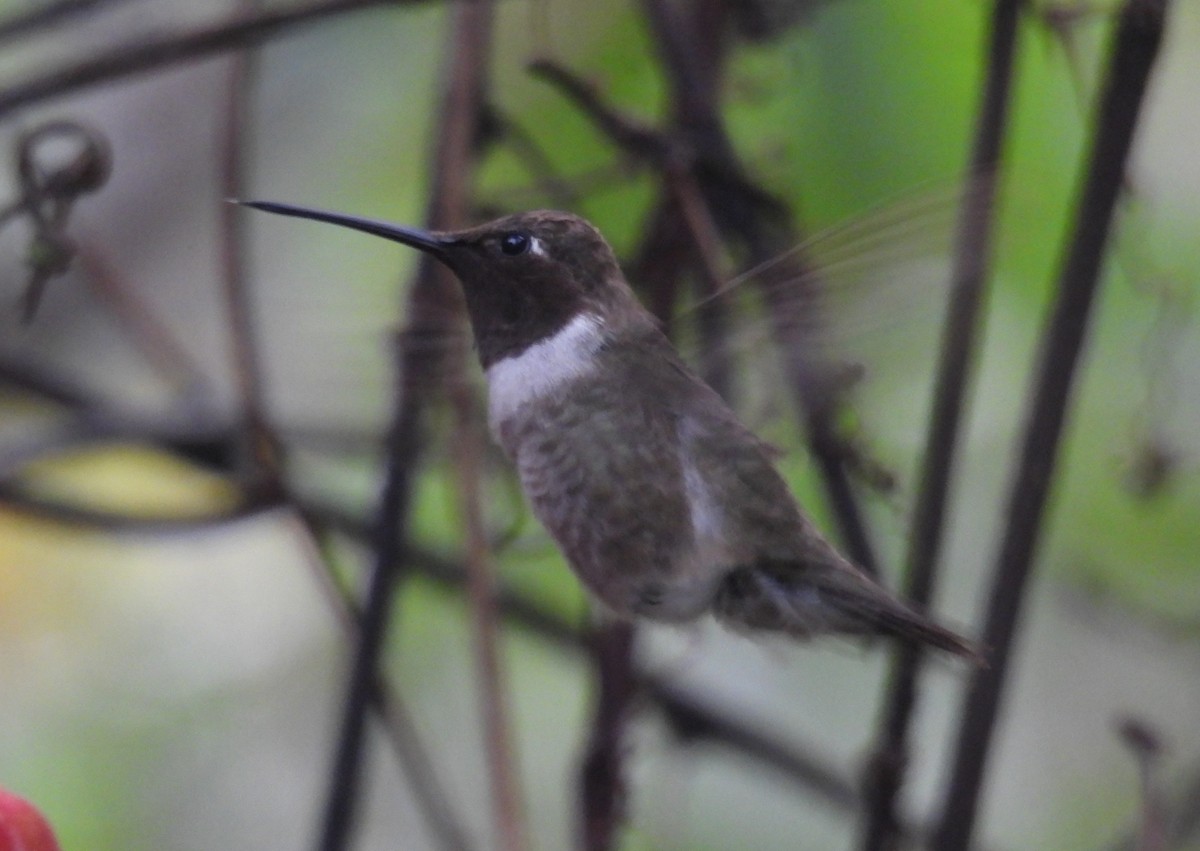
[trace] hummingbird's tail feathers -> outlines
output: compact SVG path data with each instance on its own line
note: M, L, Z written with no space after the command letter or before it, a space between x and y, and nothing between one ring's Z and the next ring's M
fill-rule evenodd
M847 566L801 571L791 564L760 564L750 567L738 568L727 576L714 602L714 614L733 628L752 631L783 632L798 638L830 633L871 636L879 635L930 646L967 659L978 665L985 664L984 655L975 644L906 606L868 578Z
M979 646L950 629L942 626L889 595L880 588L872 587L871 592L878 592L878 596L858 595L833 589L822 592L822 597L829 604L861 622L863 633L887 636L905 642L927 645L963 658L978 666L986 666L986 658Z

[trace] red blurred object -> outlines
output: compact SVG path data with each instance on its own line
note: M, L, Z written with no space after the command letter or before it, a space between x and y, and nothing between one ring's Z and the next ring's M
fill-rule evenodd
M25 800L0 788L0 851L62 851L49 824L37 808Z

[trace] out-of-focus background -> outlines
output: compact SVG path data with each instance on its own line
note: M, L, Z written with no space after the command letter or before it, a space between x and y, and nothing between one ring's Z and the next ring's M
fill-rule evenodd
M222 427L237 418L231 331L221 294L219 169L229 105L230 58L225 54L150 70L1 115L0 163L15 161L20 135L50 119L84 122L111 142L111 180L74 205L66 232L80 250L68 272L49 281L33 321L20 321L32 229L18 216L0 230L0 472L16 494L93 513L90 521L0 503L0 783L42 806L68 849L298 848L310 843L324 789L349 652L314 576L322 569L318 549L286 508L177 529L106 523L96 516L197 518L229 506L236 484L217 470L138 438L138 423ZM1157 731L1165 748L1154 777L1173 807L1200 773L1200 348L1196 311L1200 221L1200 6L1178 2L1151 89L1084 359L985 790L979 841L991 849L1105 849L1135 830L1141 805L1137 764L1116 733L1117 719L1132 715ZM752 177L793 207L827 266L837 351L866 368L853 405L858 435L898 486L866 501L891 585L903 555L946 289L947 257L981 82L988 4L932 0L789 3L794 21L731 47L720 101L737 150ZM1024 18L986 330L952 500L938 613L972 633L979 623L1036 348L1075 197L1112 9L1032 4ZM257 50L243 146L251 195L420 224L425 213L448 17L445 3L369 7L286 31ZM334 228L247 213L250 291L269 417L288 447L287 478L297 492L366 519L378 492L380 439L391 398L389 339L401 326L414 252ZM507 0L497 6L490 86L496 109L541 149L554 173L578 185L577 206L629 258L653 194L653 176L622 157L557 91L527 74L527 62L548 55L594 84L609 104L652 125L663 117L665 84L640 3ZM889 652L835 641L808 646L750 640L705 624L691 630L646 629L638 639L643 666L702 695L741 723L807 749L852 781L859 774L875 728ZM630 814L622 849L851 848L856 820L737 750L682 742L648 709L629 729ZM492 847L477 691L464 596L417 577L404 585L385 661L447 793L479 848ZM502 645L523 791L535 848L569 848L575 832L575 768L588 725L593 678L584 657L511 626ZM3 44L0 89L99 53L217 22L233 12L228 3L114 0ZM587 622L587 602L497 461L489 464L488 523L509 538L498 557L504 582L572 624ZM813 467L789 419L751 297L736 329L747 418L787 451L785 471L823 527L832 528ZM906 809L920 822L936 811L966 672L937 662L924 681ZM375 734L359 848L436 848L391 752ZM421 467L413 535L420 547L455 559L463 546L443 411ZM497 210L552 203L513 146L501 144L480 163L476 202ZM63 406L13 378L23 375L83 393L117 425L88 433ZM336 539L329 555L352 585L369 559L364 547ZM0 166L0 203L20 193L15 165ZM8 0L0 14L13 17L43 4Z

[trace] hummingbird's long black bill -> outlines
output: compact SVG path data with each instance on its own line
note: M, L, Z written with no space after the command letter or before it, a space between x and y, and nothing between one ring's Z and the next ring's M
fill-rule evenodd
M234 200L240 205L272 213L334 224L394 241L443 257L451 243L449 239L439 234L382 221L274 202Z

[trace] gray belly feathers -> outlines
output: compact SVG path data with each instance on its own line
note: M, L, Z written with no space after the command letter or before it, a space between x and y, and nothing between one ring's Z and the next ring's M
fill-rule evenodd
M578 380L535 402L497 427L498 437L516 466L524 491L536 515L553 537L590 591L614 613L670 620L690 620L704 613L710 606L721 574L697 561L712 553L698 550L684 468L678 449L675 417L659 408L605 404L605 397L620 390L603 381Z

